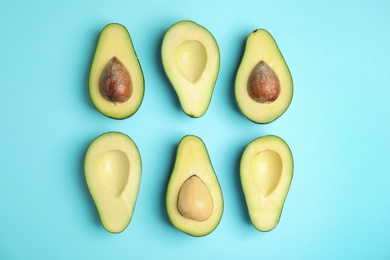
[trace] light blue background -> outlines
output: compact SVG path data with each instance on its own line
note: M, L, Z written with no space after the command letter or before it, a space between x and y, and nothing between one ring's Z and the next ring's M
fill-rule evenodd
M389 121L390 101L390 1L384 1L283 1L236 1L232 3L205 0L189 1L168 0L164 1L39 1L3 0L0 4L0 82L1 92L0 163L0 259L315 259L390 259L390 253L390 125ZM132 221L123 233L116 235L106 232L101 226L97 212L84 181L83 160L88 145L95 137L107 131L121 131L129 135L138 145L143 160L143 173L139 196ZM224 194L225 208L221 223L211 235L200 238L191 237L175 229L170 223L165 210L165 191L172 168L178 142L186 134L195 134L204 139ZM191 119L182 112L175 93L167 80L161 64L160 48L163 35L171 24L184 19L194 20L209 29L219 43L221 58L220 72L208 112L201 119ZM267 28L276 39L293 75L295 90L291 106L282 117L269 125L255 125L238 112L233 93L234 80L247 35L255 28ZM106 118L94 108L88 96L87 85L89 69L101 29L109 22L119 22L128 27L146 79L146 92L141 108L132 118L121 121ZM291 146L295 161L295 174L279 225L269 233L258 232L250 223L239 179L239 160L244 147L256 137L269 134L279 135Z

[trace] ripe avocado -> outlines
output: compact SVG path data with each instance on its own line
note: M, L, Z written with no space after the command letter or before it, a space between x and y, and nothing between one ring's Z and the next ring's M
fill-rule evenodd
M138 59L129 33L124 26L116 23L112 23L105 26L101 32L92 63L89 76L89 94L92 101L97 110L108 117L116 119L123 119L129 117L135 113L141 105L144 94L144 78L141 66Z
M173 225L179 230L192 236L198 237L207 235L213 231L218 225L222 217L224 205L222 192L220 186L209 157L206 146L199 137L189 135L182 138L179 144L176 157L175 165L168 184L166 199L166 206L168 215Z
M204 27L192 21L180 21L170 27L167 31L163 39L161 51L163 66L167 75L177 94L183 110L188 116L196 118L202 116L207 110L209 106L216 81L218 76L220 64L220 54L218 45L212 34Z
M235 92L236 100L240 110L247 118L256 123L266 124L273 121L283 114L288 108L291 102L293 94L293 83L290 71L274 39L269 32L263 29L256 29L248 36L243 57L237 72L235 84Z
M279 137L271 135L258 138L252 141L245 149L241 159L240 168L240 178L248 209L250 218L255 228L261 231L269 231L275 228L279 221L282 212L283 206L289 190L293 175L293 159L291 151L289 147L285 141Z
M97 137L90 145L85 155L84 170L86 182L99 214L103 226L108 232L115 233L120 233L127 227L131 220L138 194L141 178L142 165L140 155L137 147L131 138L124 134L119 132L108 132Z

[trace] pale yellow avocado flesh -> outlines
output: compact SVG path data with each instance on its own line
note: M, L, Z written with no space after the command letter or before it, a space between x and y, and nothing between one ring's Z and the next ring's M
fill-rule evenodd
M267 31L263 29L259 29L254 31L248 36L243 57L237 72L235 84L235 92L236 100L240 110L247 118L256 123L260 123L265 124L273 121L282 115L288 108L291 102L293 94L293 83L291 73L277 44L271 34ZM254 69L262 60L275 72L279 80L280 86L280 93L278 97L275 101L268 103L260 103L253 100L248 93L248 81L251 74Z
M174 88L180 101L183 111L191 117L200 117L206 112L209 106L219 71L220 61L220 55L219 48L215 39L211 33L204 27L192 21L180 21L169 28L164 36L161 49L162 61L166 74Z
M184 137L180 142L178 148L174 167L168 185L166 199L166 206L168 215L173 225L179 230L190 235L199 237L207 235L213 231L218 225L222 217L224 205L222 191L212 165L205 145L199 137L189 135ZM202 219L196 220L183 216L179 209L179 194L185 182L195 175L204 185L210 195L203 195L197 197L210 197L212 201L211 208L209 202L205 209L207 214L200 217ZM208 192L202 191L203 194ZM200 189L204 190L204 186Z
M92 63L89 78L89 94L92 102L98 111L111 118L122 119L129 117L137 111L142 102L144 94L144 79L142 69L138 59L129 33L123 25L113 23L105 26L101 32L99 38L94 57ZM106 66L113 57L116 57L122 63L129 73L130 75L132 86L132 95L126 102L120 103L118 102L114 103L105 99L100 92L99 84L101 76Z
M127 135L117 132L110 132L97 137L90 145L86 153L84 164L84 169L86 182L99 214L102 224L106 230L112 233L120 233L127 227L131 220L136 202L140 184L142 167L141 158L136 144Z
M269 231L275 228L279 222L285 200L287 196L291 183L293 175L293 159L291 151L286 142L279 137L271 135L255 139L248 145L243 154L240 165L240 174L241 182L250 218L255 228L261 231Z

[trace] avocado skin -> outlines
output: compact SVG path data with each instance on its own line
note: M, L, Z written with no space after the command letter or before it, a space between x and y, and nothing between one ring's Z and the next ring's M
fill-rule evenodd
M186 135L181 140L178 146L173 170L168 184L166 196L166 207L169 218L173 226L182 232L194 237L201 237L211 234L218 226L222 217L224 209L224 204L222 191L217 177L213 167L206 147L202 139L194 135ZM188 147L188 142L196 142L196 151L203 153L201 157L203 158L201 163L209 171L206 173L197 172L197 175L203 182L207 176L207 182L205 183L208 188L212 198L214 206L210 217L203 222L198 222L186 219L179 212L177 208L177 196L182 185L186 180L194 174L190 173L193 168L184 166L185 160L188 156L183 157L182 155ZM196 158L196 163L200 162Z
M84 162L84 179L98 213L103 228L108 232L114 234L118 234L123 232L127 228L131 221L133 216L138 196L142 174L142 162L139 150L136 143L127 135L121 132L115 131L111 131L102 134L93 139L85 153ZM107 212L104 206L102 206L100 200L105 192L101 190L96 191L96 180L97 176L93 176L91 172L93 168L92 164L95 164L98 158L95 156L91 156L96 148L96 143L100 142L104 139L115 139L117 136L125 139L132 144L133 154L133 159L137 159L139 163L138 168L139 172L133 172L132 176L129 178L128 183L125 187L126 190L129 185L132 185L130 194L121 205L126 211L115 211L115 215L120 212L128 214L120 229L116 229L114 230L108 227L107 220L102 216ZM91 160L91 158L95 158L95 160ZM128 159L131 159L129 155Z
M212 33L205 27L191 20L183 20L175 23L168 28L162 40L161 50L162 64L167 78L173 87L175 91L182 109L186 115L192 118L198 118L203 116L207 111L210 105L212 97L219 73L220 65L220 52L218 44ZM170 48L169 44L167 44L172 38L183 35L178 33L181 29L183 33L188 33L189 37L184 40L198 40L202 43L208 46L207 50L208 60L203 74L211 74L212 76L202 77L200 78L209 78L209 81L203 83L206 87L206 91L203 90L203 98L196 102L192 102L190 97L194 96L193 92L197 91L202 86L197 83L192 84L180 79L183 77L171 67L176 66L173 57L169 56L176 50ZM192 38L191 34L203 35L204 43L198 38ZM193 88L192 92L184 91L188 87ZM194 33L195 30L203 33ZM204 81L203 79L199 81Z
M267 124L273 122L284 114L290 106L292 101L294 89L293 81L290 70L273 36L265 29L254 29L248 36L245 43L242 59L238 68L235 81L234 91L239 111L248 119L252 122L258 124ZM249 76L256 64L263 60L269 65L275 62L279 64L279 69L275 72L284 84L282 84L281 95L277 100L269 104L259 104L253 101L249 96L246 89Z
M240 176L241 184L246 203L249 216L254 227L261 232L268 232L276 228L280 220L285 202L287 198L291 185L294 173L294 161L291 149L287 143L280 137L275 135L268 135L253 139L246 147L242 155L240 163ZM250 162L251 156L254 156L257 152L266 150L270 149L278 152L281 156L283 163L283 170L278 185L272 193L264 198L263 195L258 192L258 189L251 178L250 168L248 168ZM256 204L252 203L256 200Z
M138 111L142 104L145 92L145 82L143 70L137 55L131 36L129 32L125 26L119 23L110 23L105 25L101 31L98 39L93 58L90 68L89 72L88 89L89 96L95 109L105 116L112 119L119 120L127 119L133 115ZM114 27L121 28L125 33L126 40L128 40L130 44L130 53L133 53L132 59L135 66L131 66L131 68L127 68L132 78L134 76L134 72L138 74L137 78L140 78L138 87L136 86L134 87L138 88L139 96L137 103L128 113L107 112L107 108L105 110L101 104L102 100L99 100L95 97L99 95L93 93L95 88L99 89L99 86L91 82L95 81L99 82L100 80L101 73L95 72L95 61L99 56L99 48L100 42L105 31L109 30ZM96 77L100 78L97 80L92 80ZM105 102L110 102L108 101L102 101ZM132 100L130 97L130 101Z

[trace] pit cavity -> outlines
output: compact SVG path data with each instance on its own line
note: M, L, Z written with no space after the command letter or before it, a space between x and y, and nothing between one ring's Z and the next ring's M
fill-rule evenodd
M277 186L280 180L282 172L283 167L283 163L281 158L279 154L272 150L264 150L257 153L253 158L251 164L251 171L254 181L254 182L259 190L263 195L267 196L273 192Z
M188 81L192 83L196 83L202 75L207 63L207 53L205 48L203 44L196 40L187 40L179 44L175 50L175 62L177 67L179 71L184 77Z
M106 191L111 195L117 197L121 194L127 183L128 178L130 169L130 164L129 160L127 156L123 151L119 150L110 150L102 155L99 159L99 179L101 184Z

